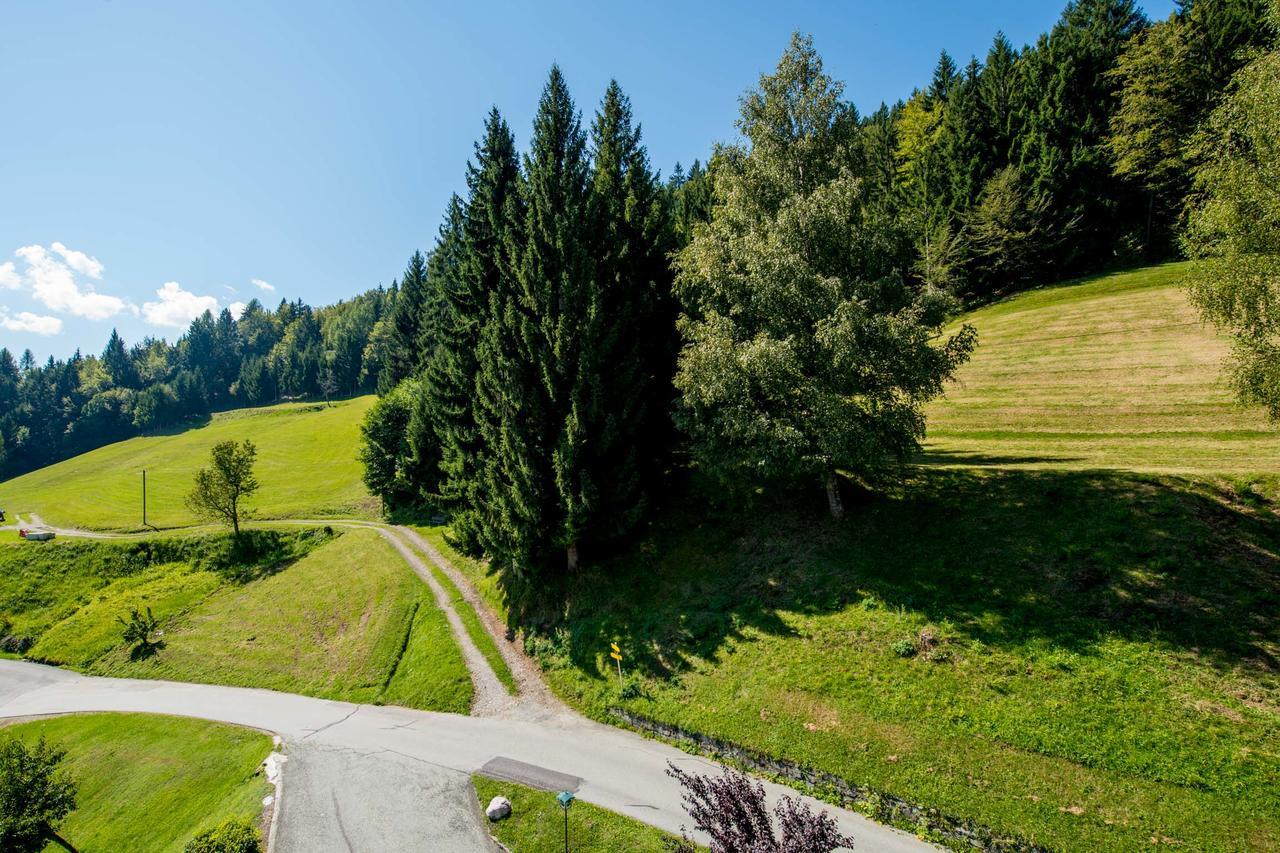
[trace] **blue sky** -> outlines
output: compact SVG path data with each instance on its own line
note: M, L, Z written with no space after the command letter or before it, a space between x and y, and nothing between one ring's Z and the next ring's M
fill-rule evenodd
M284 296L324 305L396 277L414 248L430 249L448 194L462 189L463 167L490 105L500 107L523 144L550 63L559 62L584 113L590 113L612 76L631 97L654 164L664 171L707 155L714 141L733 139L738 96L775 63L793 30L811 32L831 74L845 81L847 94L862 110L905 96L926 80L943 47L962 63L972 54L982 55L998 29L1020 46L1054 23L1063 0L731 3L391 2L164 2L157 0L0 0L0 72L6 103L0 130L0 345L64 357L77 348L100 352L113 325L131 342L149 334L175 339L194 312L262 297L271 305ZM1153 18L1169 14L1173 0L1150 0L1144 6Z

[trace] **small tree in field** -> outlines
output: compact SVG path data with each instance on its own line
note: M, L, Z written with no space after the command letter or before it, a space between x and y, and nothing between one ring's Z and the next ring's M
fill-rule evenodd
M251 510L242 506L242 501L256 492L259 486L253 471L257 448L246 439L241 445L231 441L220 442L213 447L211 454L212 467L200 469L196 474L194 488L185 501L188 507L197 516L222 522L232 526L235 536L239 537L241 521L251 517Z
M75 808L77 788L73 780L56 768L65 755L65 751L52 747L42 738L31 748L15 738L9 738L0 742L0 849L12 853L39 853L50 841L73 853L76 849L56 832L55 827Z
M327 408L331 406L331 397L339 391L339 385L331 369L327 368L321 374L319 378L319 387L325 398Z
M718 777L689 774L669 762L667 774L678 781L684 790L682 798L686 810L694 821L695 828L710 835L710 853L826 853L841 848L853 848L853 839L840 833L834 821L824 812L815 813L805 804L789 796L781 799L773 811L781 836L777 835L768 809L763 786L741 773L728 768ZM674 848L682 853L692 853L696 848L687 838Z

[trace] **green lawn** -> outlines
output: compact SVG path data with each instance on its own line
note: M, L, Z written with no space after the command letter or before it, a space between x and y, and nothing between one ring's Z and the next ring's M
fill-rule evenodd
M259 687L356 702L386 702L427 709L465 713L470 705L471 681L442 611L435 604L428 588L406 567L398 553L373 530L352 530L281 572L249 584L225 586L165 627L164 649L145 660L136 660L120 645L88 667L95 674L158 678Z
M160 528L184 527L197 521L182 503L197 468L208 464L209 451L217 441L251 439L258 448L257 473L262 488L251 501L263 518L376 517L377 505L363 485L361 468L355 456L359 441L359 422L375 398L363 397L336 403L331 409L321 404L289 404L257 409L236 410L215 415L207 425L167 435L136 438L112 444L0 484L0 504L10 516L38 514L49 524L115 530L140 530L141 526L141 470L147 469L148 523Z
M1039 289L981 309L965 317L979 331L979 345L970 362L961 368L943 399L930 405L926 461L936 464L1061 469L1113 468L1151 472L1240 477L1263 474L1274 483L1275 461L1280 458L1280 433L1259 409L1241 409L1223 375L1229 342L1201 323L1180 287L1190 267L1176 263L1096 278L1082 284Z
M59 717L18 724L0 729L0 737L16 736L30 742L42 735L68 753L62 765L78 784L77 808L59 827L59 833L82 852L129 851L136 853L180 853L193 835L233 817L258 825L264 797L272 790L258 768L271 749L271 737L249 729L182 718L132 714L91 714ZM45 851L61 850L51 843Z
M602 720L613 705L789 759L1058 850L1127 850L1157 842L1207 850L1280 849L1280 521L1272 503L1280 439L1259 415L1236 408L1220 371L1224 344L1196 322L1177 286L1184 268L1172 265L1029 293L972 314L981 334L979 352L932 414L927 455L899 489L852 499L846 524L828 522L821 494L765 496L746 513L720 514L692 497L665 510L630 550L576 578L563 611L537 617L554 626L527 640L560 696ZM479 562L458 561L500 610L500 588ZM623 645L628 687L620 692L608 652L611 640Z
M471 681L446 620L427 587L404 564L401 556L375 531L360 528L330 540L321 533L298 530L260 534L270 541L301 542L281 550L305 555L270 568L223 567L203 554L229 538L188 537L120 542L59 541L32 552L28 546L0 546L0 610L13 633L34 638L28 657L99 674L261 687L342 700L386 703L465 714L471 699ZM150 608L161 624L163 648L142 659L123 643L119 620L133 608Z
M512 817L489 825L490 833L514 853L560 853L564 848L564 815L554 792L542 791L513 783L474 776L473 780L482 811L494 796L506 796L512 804ZM620 850L632 853L660 853L667 849L663 842L671 836L644 823L578 800L570 806L568 825L570 848L577 853L615 853Z

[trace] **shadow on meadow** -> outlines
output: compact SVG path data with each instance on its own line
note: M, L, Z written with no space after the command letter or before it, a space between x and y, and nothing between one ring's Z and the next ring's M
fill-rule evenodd
M1280 519L1268 505L1238 501L1232 491L1202 483L1114 472L950 471L918 468L896 494L866 496L840 525L824 517L824 507L809 495L734 515L713 513L691 501L668 510L630 551L600 565L570 593L563 621L543 637L586 673L596 673L598 657L612 639L626 644L632 667L661 678L682 670L691 656L715 659L725 641L749 628L773 634L793 633L779 613L834 614L873 595L884 606L917 612L930 622L949 621L960 636L1007 650L1042 641L1079 653L1109 635L1160 643L1197 653L1216 666L1280 673Z

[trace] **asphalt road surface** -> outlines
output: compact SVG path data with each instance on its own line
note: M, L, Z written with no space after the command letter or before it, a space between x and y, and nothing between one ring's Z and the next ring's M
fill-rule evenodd
M0 660L0 718L98 711L164 713L233 723L279 734L286 757L273 853L326 850L376 853L401 850L465 851L490 849L485 822L470 788L469 775L489 764L500 776L536 784L576 782L578 798L678 834L688 822L677 785L665 773L668 761L700 773L717 772L719 765L634 733L596 723L576 715L478 717L344 703L263 690L159 681L91 677L27 662ZM914 851L932 849L927 843L852 812L803 798L832 815L861 851ZM795 792L780 785L765 783L770 799Z

